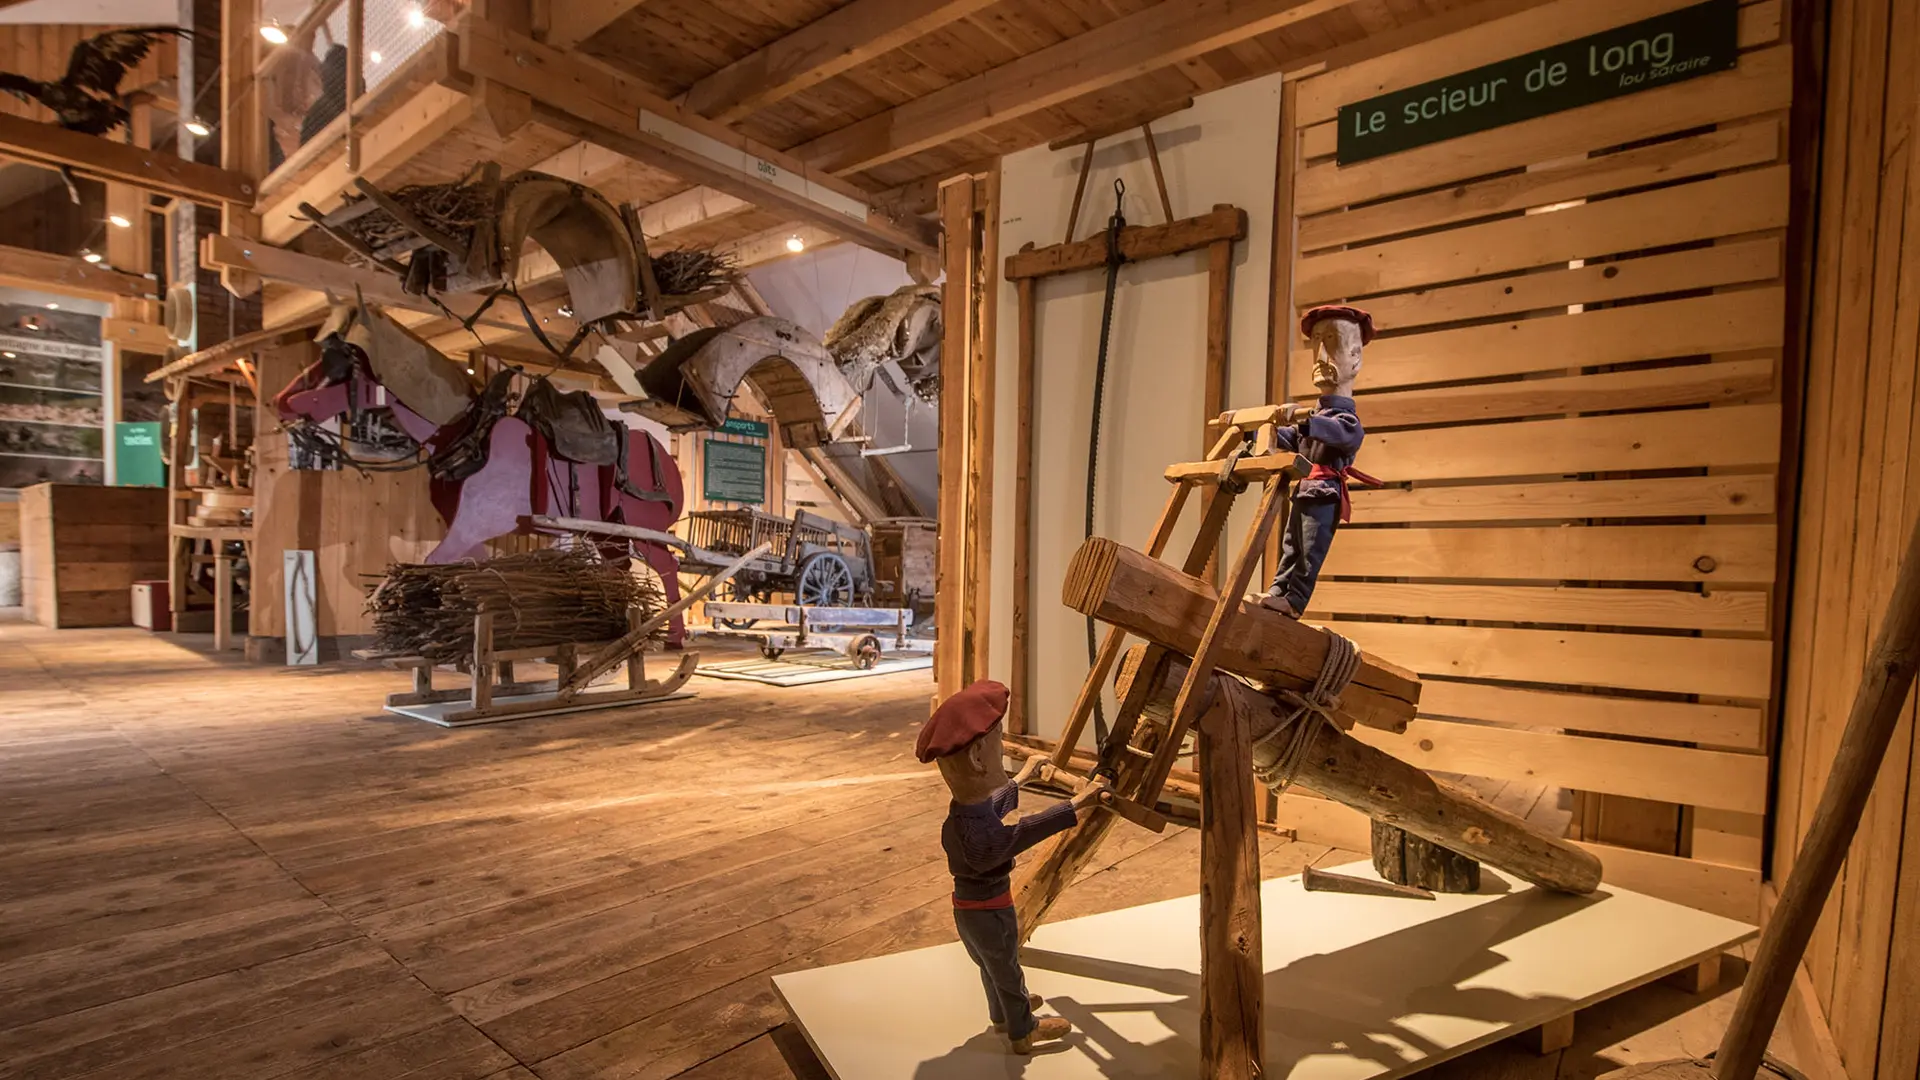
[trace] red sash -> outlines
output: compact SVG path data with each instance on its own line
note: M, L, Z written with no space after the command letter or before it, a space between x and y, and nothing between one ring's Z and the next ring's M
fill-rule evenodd
M1333 480L1336 484L1340 500L1340 521L1344 523L1351 519L1351 505L1348 490L1349 481L1376 488L1384 486L1384 482L1352 466L1336 468L1320 464L1313 464L1307 480Z
M1010 891L984 900L964 900L956 896L953 897L953 905L955 909L970 910L993 910L1013 907Z

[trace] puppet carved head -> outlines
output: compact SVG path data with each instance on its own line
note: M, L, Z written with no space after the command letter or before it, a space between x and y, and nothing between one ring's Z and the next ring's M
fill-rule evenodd
M1330 305L1311 309L1301 319L1301 329L1313 351L1313 376L1316 387L1323 393L1351 394L1353 385L1362 366L1362 351L1374 334L1371 316L1363 310L1343 305Z
M1004 684L981 679L948 698L935 711L923 727L916 745L916 755L922 762L935 761L956 802L966 804L985 800L1008 781L1004 766L1003 720L1010 695Z

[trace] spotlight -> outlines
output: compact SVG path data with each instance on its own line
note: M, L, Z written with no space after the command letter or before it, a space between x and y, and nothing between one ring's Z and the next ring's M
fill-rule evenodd
M44 306L50 310L59 310L60 306L58 302L49 302Z
M786 241L786 246L787 250L793 253L799 253L805 251L805 242L797 233L789 237Z
M81 257L84 261L90 264L96 264L102 262L102 257L99 253L88 250L83 250Z
M13 359L17 358L17 354L11 351L6 351L4 352L0 352L0 357L3 357L7 359Z
M564 318L572 318L574 315L574 311L570 305L563 304L556 309L558 314Z
M286 44L289 40L289 34L278 21L270 21L259 26L259 32L263 39L274 45Z
M130 219L120 214L115 213L108 216L108 222L118 228L130 228L132 223Z
M408 7L406 18L409 27L417 30L425 28L428 20L422 8L417 5Z
M191 117L182 123L186 130L197 137L208 137L211 133L211 128L203 121L196 117Z
M377 50L370 50L368 57L369 61L374 64L379 64L384 60L381 52Z
M472 375L476 373L474 367L468 367L466 370L468 374Z

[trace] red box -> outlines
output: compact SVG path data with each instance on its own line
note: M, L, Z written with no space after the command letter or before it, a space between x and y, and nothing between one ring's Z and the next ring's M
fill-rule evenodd
M132 617L134 625L154 631L167 631L172 630L169 588L169 583L164 580L134 582L131 588Z

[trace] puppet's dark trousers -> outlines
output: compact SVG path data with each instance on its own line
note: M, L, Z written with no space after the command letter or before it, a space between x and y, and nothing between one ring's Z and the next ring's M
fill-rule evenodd
M1010 907L983 910L955 908L954 919L961 941L980 970L988 1001L990 1018L994 1024L1005 1024L1008 1037L1017 1040L1029 1036L1036 1026L1019 959L1019 935L1016 908Z
M1282 540L1281 559L1270 591L1284 595L1295 614L1304 613L1340 522L1341 503L1338 497L1315 497L1293 499Z

